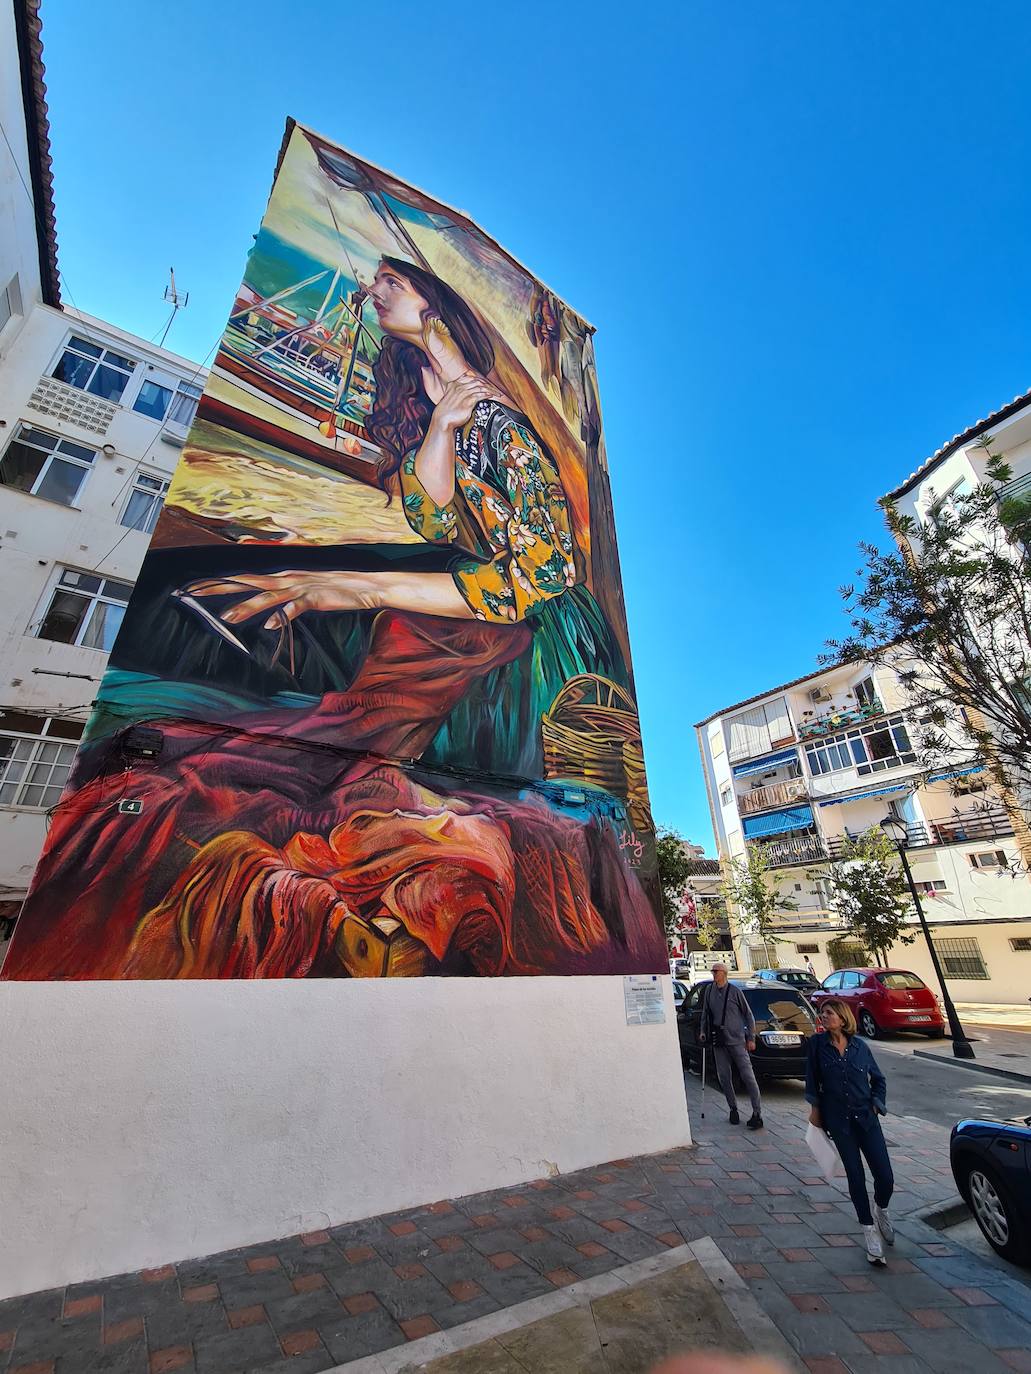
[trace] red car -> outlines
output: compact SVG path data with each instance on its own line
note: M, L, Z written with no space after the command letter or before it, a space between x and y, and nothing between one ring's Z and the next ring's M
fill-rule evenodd
M819 1009L821 1003L831 996L842 999L853 1012L859 1031L869 1039L887 1031L916 1031L939 1039L945 1034L945 1021L937 998L921 979L911 971L881 968L839 969L824 980L820 988L809 993L810 1001Z

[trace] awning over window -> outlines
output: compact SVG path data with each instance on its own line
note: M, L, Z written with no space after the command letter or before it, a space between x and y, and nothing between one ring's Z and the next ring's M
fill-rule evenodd
M956 770L938 772L927 777L927 783L931 783L982 772L983 768L980 764Z
M814 824L812 808L808 805L743 819L743 832L747 838L754 838L808 828Z
M823 807L895 793L912 791L911 784L907 782L831 798L819 802L819 806Z
M736 778L760 772L764 772L789 762L797 760L797 749L786 749L734 767L733 773Z

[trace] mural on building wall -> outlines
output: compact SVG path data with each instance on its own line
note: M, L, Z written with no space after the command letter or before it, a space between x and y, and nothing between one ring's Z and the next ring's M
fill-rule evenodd
M289 125L268 207L197 413L2 973L7 979L588 974L658 971L667 965L656 904L652 831L611 512L590 327L467 219L298 125Z

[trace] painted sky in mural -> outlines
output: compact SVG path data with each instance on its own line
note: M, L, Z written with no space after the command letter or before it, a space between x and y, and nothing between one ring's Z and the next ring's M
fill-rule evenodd
M268 207L183 453L2 973L9 979L592 974L659 971L666 963L657 911L652 830L615 543L590 326L465 217L291 122Z

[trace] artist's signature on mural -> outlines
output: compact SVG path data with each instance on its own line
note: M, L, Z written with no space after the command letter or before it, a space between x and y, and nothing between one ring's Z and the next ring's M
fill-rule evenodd
M635 831L623 829L620 834L619 842L620 848L630 868L636 868L640 866L643 852L643 842L637 838Z

